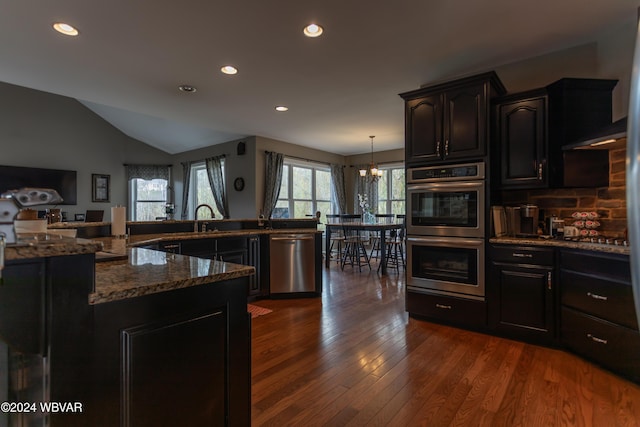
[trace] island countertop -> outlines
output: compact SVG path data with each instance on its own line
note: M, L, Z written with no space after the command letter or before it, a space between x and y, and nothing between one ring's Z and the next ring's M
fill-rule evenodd
M255 273L254 267L157 251L143 248L126 248L127 260L112 261L96 263L95 270L95 291L89 295L89 304L95 304L104 303L183 288L227 280L250 275Z

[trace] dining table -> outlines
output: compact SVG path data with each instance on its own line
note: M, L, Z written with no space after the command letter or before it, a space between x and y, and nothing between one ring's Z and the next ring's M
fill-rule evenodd
M386 266L386 232L392 230L399 230L404 227L403 223L385 222L368 223L359 221L353 222L331 222L325 224L325 231L326 235L325 244L325 252L327 255L325 258L325 267L330 268L330 256L329 258L331 237L332 232L336 230L343 230L347 229L363 231L378 232L380 241L380 267L382 275L386 275L387 271Z

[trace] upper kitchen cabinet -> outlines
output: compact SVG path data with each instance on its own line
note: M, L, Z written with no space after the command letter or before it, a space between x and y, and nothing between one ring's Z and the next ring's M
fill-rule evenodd
M518 189L607 186L608 182L608 154L607 150L562 151L562 146L611 123L612 101L612 91L616 84L616 80L564 78L544 88L501 97L494 100L497 136L494 160L500 162L500 174L499 187L506 189Z
M495 96L504 94L505 90L497 75L493 71L479 75L439 84L400 94L405 101L405 160L407 164L426 164L477 159L486 156L490 125L490 99Z

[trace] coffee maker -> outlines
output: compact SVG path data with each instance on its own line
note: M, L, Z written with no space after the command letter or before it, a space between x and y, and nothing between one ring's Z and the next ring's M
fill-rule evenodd
M537 236L539 210L538 206L526 204L527 205L513 206L505 207L506 217L507 235L513 237L530 237Z
M528 204L520 206L520 237L532 237L537 236L538 223L539 215L539 208L535 205Z

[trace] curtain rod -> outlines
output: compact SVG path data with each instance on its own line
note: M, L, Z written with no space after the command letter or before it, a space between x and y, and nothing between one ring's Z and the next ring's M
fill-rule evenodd
M289 158L303 161L315 163L330 165L331 163L325 161L321 161L313 160L305 158L294 156L283 154L283 156ZM270 151L265 150L265 154L268 154L272 152Z
M140 164L135 166L162 166L171 167L174 166L170 164L166 165L147 164L146 164ZM133 166L132 164L128 164L124 163L123 166Z
M378 166L379 165L396 164L404 164L404 161L400 160L398 160L396 161L378 162L376 162ZM349 167L356 167L356 165L349 165Z

